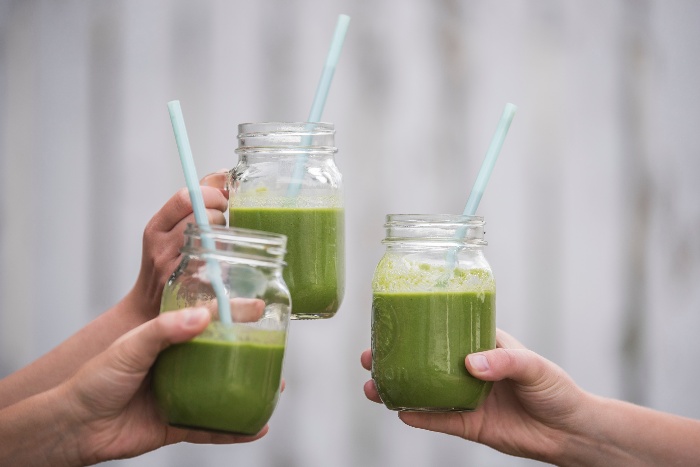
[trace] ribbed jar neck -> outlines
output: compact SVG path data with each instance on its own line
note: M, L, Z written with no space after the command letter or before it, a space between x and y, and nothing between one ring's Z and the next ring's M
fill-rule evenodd
M203 229L195 224L189 223L185 231L185 243L181 250L183 254L214 257L226 261L235 261L268 267L281 268L285 266L284 257L286 253L287 237L284 235L255 230L240 228L233 228L218 226L209 226Z
M484 217L447 214L388 214L384 225L386 232L386 238L381 242L390 247L399 247L403 245L422 245L440 247L482 247L488 244L484 239Z
M263 123L244 123L238 125L238 147L235 152L240 156L253 155L261 153L268 154L281 154L334 155L337 151L334 141L335 130L333 123L315 122L267 122Z

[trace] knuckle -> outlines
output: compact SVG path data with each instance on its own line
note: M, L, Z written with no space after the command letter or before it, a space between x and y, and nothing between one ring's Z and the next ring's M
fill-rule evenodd
M176 210L183 212L187 212L191 210L191 204L188 192L186 188L181 188L176 194L173 198L174 206Z

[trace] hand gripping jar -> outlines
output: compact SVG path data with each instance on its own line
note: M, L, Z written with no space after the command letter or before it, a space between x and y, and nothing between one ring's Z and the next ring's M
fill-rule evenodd
M345 262L344 211L341 173L335 163L334 128L331 123L247 123L239 125L238 144L238 164L229 173L229 225L284 234L288 237L285 276L292 298L292 319L330 318L335 315L343 298L345 283Z
M495 283L491 269L484 255L484 223L482 217L455 215L416 215L394 214L387 216L385 245L387 250L376 268L372 284L373 294L371 331L372 375L381 399L389 409L398 410L441 412L474 410L484 401L492 385L474 378L466 371L465 360L467 354L495 348Z
M205 306L212 311L212 320L203 333L189 341L171 346L161 352L154 366L152 384L157 403L171 425L250 435L258 433L267 423L275 408L280 392L283 361L290 315L290 296L282 275L286 238L282 235L256 231L213 226L201 229L191 223L186 230L181 262L164 288L161 305L161 313L193 306ZM229 299L231 322L220 321L216 297L209 274L217 269ZM209 268L212 260L218 264L218 268Z

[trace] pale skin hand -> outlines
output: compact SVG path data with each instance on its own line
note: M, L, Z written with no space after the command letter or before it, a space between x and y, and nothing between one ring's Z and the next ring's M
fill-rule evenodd
M164 285L179 263L181 258L179 250L183 246L184 232L188 223L196 223L187 188L182 188L151 218L144 231L141 269L135 285L130 293L134 295L131 300L139 306L142 322L154 317L158 314L161 296ZM225 213L228 207L228 193L218 181L222 173L218 172L206 176L200 181L202 194L209 224L226 225Z
M201 332L209 322L211 313L205 308L196 308L163 314L120 337L106 350L87 362L75 375L60 385L46 392L28 398L0 412L0 466L11 460L14 465L87 465L111 459L132 457L172 443L183 442L221 444L253 441L265 435L268 430L267 426L255 436L243 436L182 429L167 425L158 414L149 386L147 375L159 352L171 344L189 340Z
M539 458L557 450L563 438L560 428L574 423L582 417L576 407L585 402L586 396L563 371L553 364L542 359L531 358L531 351L527 350L516 340L499 329L497 333L497 346L501 349L489 355L490 359L511 359L514 367L510 376L516 380L505 380L494 384L491 393L479 410L472 412L463 412L432 414L413 412L399 412L399 418L406 424L419 428L446 433L488 445L511 455ZM485 380L496 381L506 375L493 372L478 371L474 364L482 361L483 356L474 355L466 361L467 369L475 376ZM376 402L381 402L374 383L371 379L364 386L365 396ZM368 349L362 355L362 364L366 369L371 370L371 354ZM521 433L522 437L516 437L513 433ZM547 413L546 417L541 416L540 412Z
M487 445L504 453L564 465L692 465L700 459L700 422L652 410L620 401L598 397L584 391L558 366L524 347L515 339L503 331L497 330L497 349L468 356L465 360L466 369L476 378L495 382L491 393L482 406L474 412L448 413L399 412L399 418L410 426L457 436ZM374 381L365 382L364 390L366 397L375 402L381 403ZM364 369L371 370L371 352L367 349L360 358Z
M56 386L69 377L88 359L105 349L121 335L158 315L163 287L181 260L179 250L184 240L183 234L187 224L195 222L192 208L187 190L183 188L170 198L148 223L144 231L141 269L135 284L129 293L116 305L102 314L57 347L37 360L0 381L0 408L6 407L23 399ZM223 189L222 171L204 177L201 181L203 198L210 224L226 225L224 214L228 206L228 192Z

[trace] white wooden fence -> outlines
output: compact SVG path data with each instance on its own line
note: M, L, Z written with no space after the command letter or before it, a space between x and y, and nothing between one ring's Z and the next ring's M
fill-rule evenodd
M323 118L337 126L338 161L346 180L348 279L346 299L337 317L324 322L294 322L284 371L288 383L266 438L249 446L170 446L137 459L110 463L122 466L275 466L534 465L461 440L408 428L390 412L363 399L362 385L369 375L359 366L359 353L369 345L371 274L382 252L383 220L386 213L460 212L505 102L520 107L479 211L487 220L488 255L498 280L498 325L561 366L586 390L700 418L700 338L700 2L689 0L381 1L77 1L1 0L0 9L0 376L6 375L49 350L127 293L138 272L142 229L153 214L183 183L165 102L180 98L200 174L235 165L236 125L243 121L302 120L306 118L338 13L353 17Z

